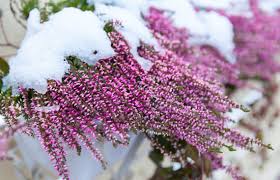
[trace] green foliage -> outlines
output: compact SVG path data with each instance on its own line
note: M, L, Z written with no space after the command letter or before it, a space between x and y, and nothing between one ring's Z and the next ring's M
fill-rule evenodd
M115 31L113 23L109 23L111 22L107 23L106 23L104 27L104 31L108 33Z
M164 157L160 150L154 149L150 152L149 157L155 164L157 168L151 180L169 180L198 179L202 178L202 174L209 176L212 171L211 162L198 152L198 150L193 146L189 144L184 141L177 141L176 143L172 140L161 135L157 135L153 137L156 142L159 143L163 151L174 155L172 159L172 162L180 163L181 166L177 169L171 166L169 167L163 167L162 164ZM177 152L183 153L180 155L185 159L189 158L193 160L193 163L181 163L182 159L176 157ZM173 143L177 144L176 150L172 145ZM215 151L219 151L218 147Z
M266 146L265 144L265 147L271 150L274 150L271 144L267 144Z
M9 66L7 62L2 58L0 56L0 93L3 85L2 78L8 74L9 72Z
M39 9L39 0L23 0L21 4L22 9L21 10L21 11L23 15L23 17L27 19L31 10L37 8Z
M178 170L174 171L173 171L172 167L170 167L164 168L162 167L157 169L154 175L151 179L152 180L182 180L195 179L199 179L201 173L200 173L198 169L195 169L191 167L186 168L182 168Z
M9 66L7 62L2 58L0 56L0 77L3 77L9 73Z
M65 7L75 7L80 9L84 11L88 10L90 11L94 11L94 6L90 5L88 5L87 0L62 0L64 1L60 1L56 3L52 1L51 1L46 5L51 9L49 10L53 13L55 13L61 10Z
M149 157L157 166L161 166L161 164L164 158L163 154L161 154L159 150L155 149L154 150L150 152Z
M64 8L67 7L73 7L78 8L84 11L94 11L94 6L87 3L87 0L61 0L57 2L55 2L51 0L48 2L42 7L39 6L39 0L24 0L21 5L22 7L21 11L23 15L24 18L27 19L31 10L35 8L39 9L39 10L41 14L41 18L43 22L48 20L48 16L51 14L58 12Z
M251 112L249 111L251 110L246 107L242 105L241 104L240 109L244 112Z
M67 62L70 64L71 70L75 71L78 70L85 70L89 68L90 66L86 63L84 62L80 59L75 56L70 56L66 57Z
M230 151L236 151L236 149L232 146L234 145L224 145L224 147L225 147Z

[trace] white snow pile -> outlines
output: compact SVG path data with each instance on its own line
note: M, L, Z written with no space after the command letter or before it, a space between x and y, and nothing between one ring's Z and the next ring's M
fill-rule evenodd
M75 8L66 8L59 12L51 16L47 22L41 24L38 10L33 10L30 14L27 25L28 27L26 35L16 56L10 59L10 72L8 76L4 78L4 83L5 87L12 86L16 93L17 87L32 88L41 93L45 93L47 89L47 81L51 79L54 80L61 80L64 75L69 69L69 65L65 60L65 56L74 55L89 64L94 64L100 59L110 57L114 55L110 40L104 30L105 23L112 21L117 21L122 24L117 29L125 38L131 48L131 52L143 68L147 71L151 66L151 62L139 56L137 50L141 42L152 45L159 50L160 49L150 30L146 26L144 20L139 16L126 9L120 7L106 6L102 4L96 4L96 9L95 13L88 11L84 12Z
M125 39L128 43L131 49L131 52L141 66L146 70L148 70L151 66L151 62L143 58L138 55L137 49L140 45L141 41L150 45L152 45L158 49L158 45L156 40L153 36L150 30L146 27L144 22L137 16L131 13L127 10L123 8L119 7L112 6L108 6L101 4L96 4L95 7L95 12L100 19L104 21L104 23L112 21L117 21L121 23L121 25L115 28L124 36Z
M51 79L56 80L60 80L69 68L69 64L63 59L67 56L74 55L80 58L90 64L94 64L97 60L115 55L111 47L111 43L107 35L103 29L104 25L93 12L88 11L84 12L78 9L72 8L65 8L65 9L49 17L49 21L42 24L39 23L40 21L38 10L33 10L28 21L28 32L18 51L16 56L10 59L9 63L10 67L10 72L4 80L5 86L11 86L15 89L19 86L26 88L33 88L37 91L43 93L47 90L47 80ZM97 54L92 53L96 50Z
M5 117L0 114L0 126L2 126L6 124L4 118Z
M114 6L118 6L119 7L124 8L139 17L140 17L143 12L146 12L149 6L148 5L148 1L146 0L87 0L87 3L91 5L102 4Z
M280 8L280 0L259 0L259 4L260 8L264 11L272 14L277 12Z
M239 15L248 16L248 17L252 16L252 13L250 7L249 0L190 0L192 4L196 7L201 8L207 8L223 10L227 12L227 14Z
M233 26L230 21L226 18L213 11L208 12L204 11L201 11L196 14L200 17L199 18L200 22L203 24L205 29L207 29L207 33L203 36L197 37L195 36L190 38L189 41L190 44L201 45L205 44L208 45L215 47L225 58L227 60L231 63L235 63L236 62L236 58L234 54L235 45L234 42L234 37Z
M235 46L233 40L234 37L233 26L229 20L225 17L220 15L217 13L212 11L208 12L202 10L197 12L194 7L189 0L173 0L171 4L169 0L155 0L150 3L151 5L160 9L166 10L171 12L171 18L177 27L183 27L188 29L191 36L188 42L193 45L199 45L204 44L212 46L216 48L229 62L234 63L236 60L233 50L234 51Z
M235 98L234 96L235 101L239 103L239 104L243 104L244 106L248 107L253 104L259 100L263 98L263 94L259 91L254 89L253 89L246 88L238 90L235 94ZM229 118L235 122L233 123L229 123L228 126L233 127L231 126L236 126L237 122L241 121L240 120L248 115L249 114L237 108L233 108L231 112L227 112L226 115Z

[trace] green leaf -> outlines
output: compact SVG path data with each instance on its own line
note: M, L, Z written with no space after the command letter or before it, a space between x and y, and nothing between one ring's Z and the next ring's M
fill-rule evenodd
M113 24L114 23L108 22L110 23L106 23L104 27L104 31L108 33L115 31Z
M234 145L222 145L225 147L230 151L236 151L236 149L232 146Z
M244 112L251 112L249 111L251 110L246 107L242 105L241 104L240 109Z
M3 77L9 73L9 65L8 64L4 59L0 57L0 78Z
M267 144L266 146L265 144L265 147L271 150L274 150L271 144Z
M164 157L163 156L160 152L159 150L154 149L154 150L150 152L149 156L152 161L158 166L160 166L161 162L162 162Z
M210 152L219 153L223 153L220 149L219 147L211 147L213 148L209 148L208 151Z
M197 162L199 158L199 154L196 148L188 144L187 143L186 148L185 146L187 156L193 160L193 161Z
M39 0L23 0L21 4L22 8L21 11L25 19L26 17L26 20L29 16L30 11L36 8L39 8Z

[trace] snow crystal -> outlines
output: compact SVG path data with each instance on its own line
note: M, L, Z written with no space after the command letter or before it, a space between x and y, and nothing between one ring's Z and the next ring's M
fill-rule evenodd
M39 12L36 10L31 11L28 23L28 30L26 36L19 49L16 56L11 58L9 62L10 68L10 72L7 77L4 78L4 85L7 87L12 86L15 90L19 86L26 88L32 88L39 92L44 93L47 88L47 80L51 79L56 80L60 80L69 69L69 64L64 60L66 56L73 55L78 57L90 64L94 64L97 60L115 55L111 45L111 43L107 35L103 29L104 23L100 21L94 13L89 11L84 12L78 9L72 8L66 8L61 11L49 17L49 21L42 24L40 24ZM99 52L96 54L92 53L95 51Z
M99 18L103 20L105 22L113 21L117 21L121 23L121 26L116 27L119 32L123 35L131 48L131 52L141 66L146 70L148 70L151 66L151 62L143 58L138 55L137 49L140 45L141 41L147 44L152 45L157 49L159 49L158 46L156 39L153 36L149 29L146 27L144 22L140 18L133 14L129 11L123 8L119 7L108 6L101 4L96 4L96 11L95 11Z

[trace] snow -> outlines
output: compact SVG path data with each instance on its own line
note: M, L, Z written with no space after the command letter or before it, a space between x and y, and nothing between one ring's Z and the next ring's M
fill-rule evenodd
M240 104L245 105L243 106L247 107L251 105L261 99L262 99L263 95L260 91L253 89L249 89L244 88L246 89L241 89L236 92L235 97L236 101ZM227 112L226 115L226 116L235 122L234 124L230 123L229 122L228 126L235 126L236 124L236 122L240 121L240 120L248 115L248 113L243 111L239 109L234 108L231 112Z
M262 10L268 13L272 13L271 14L278 12L276 11L280 9L280 0L259 0L259 5Z
M61 11L51 16L47 22L40 24L39 12L36 9L31 12L28 22L28 30L26 36L19 49L16 56L10 59L9 63L10 67L10 72L7 77L4 78L4 83L5 87L12 86L15 91L18 86L26 88L32 88L41 93L44 93L47 89L47 80L61 80L64 75L69 69L69 64L63 59L67 56L74 55L80 58L89 64L94 64L97 60L115 55L111 45L111 43L107 35L103 29L104 23L98 19L94 13L89 11L84 12L78 9L72 8L66 8ZM93 54L94 50L98 52L96 55Z
M91 5L93 5L97 3L109 4L113 4L117 1L115 0L87 0L87 3Z
M171 4L169 0L155 0L150 2L150 5L163 10L170 11L171 15L172 16L170 16L173 21L174 25L178 27L183 27L188 29L191 35L198 36L203 36L208 33L207 32L203 25L200 21L198 17L194 8L188 0L173 0Z
M235 49L234 38L233 26L231 23L226 17L222 16L217 13L213 11L208 12L204 11L200 11L197 15L198 15L200 21L204 26L204 28L208 30L206 36L202 37L191 37L189 41L191 45L192 44L200 44L198 45L206 44L215 47L230 63L234 63L236 62L236 58L234 54L234 47Z
M248 3L244 3L246 0L234 0L240 3L234 2L232 0L197 0L172 0L172 4L170 0L137 0L133 1L129 0L99 0L95 1L91 0L87 0L92 4L96 2L115 5L126 9L131 12L134 12L135 15L141 18L138 14L145 13L150 6L165 10L171 14L168 14L176 27L187 28L190 33L191 37L189 40L189 44L197 45L206 44L215 47L229 62L234 63L236 60L233 52L235 47L233 41L234 34L233 31L233 27L229 20L225 17L218 14L214 12L196 11L194 6L204 8L208 7L221 9L232 10L233 3L236 10L234 11L247 11ZM244 4L245 7L242 6L238 3Z
M248 17L251 17L252 15L250 8L249 0L191 0L192 4L196 7L201 8L216 9L223 10L228 14L236 15L240 15Z
M4 78L4 83L5 87L12 86L14 91L20 86L26 88L32 88L41 93L46 92L47 86L47 80L60 80L69 69L69 64L64 60L66 56L73 55L83 60L89 64L94 64L100 59L109 57L114 55L110 41L103 29L105 23L109 21L117 21L122 23L117 29L125 38L131 48L131 52L143 68L148 71L151 66L151 62L139 56L137 50L141 41L147 44L155 46L158 50L160 49L150 30L147 27L141 15L147 13L147 9L152 6L165 10L173 21L175 26L180 27L187 28L190 33L190 37L188 40L191 45L200 45L204 44L212 46L218 50L230 63L235 63L234 49L233 36L234 38L233 27L227 18L213 11L204 11L203 8L212 8L225 10L228 13L243 15L251 13L248 0L171 0L153 0L87 0L91 4L95 4L96 8L95 13L88 11L83 11L73 8L66 8L50 17L48 22L40 23L40 14L38 10L31 11L27 24L27 33L16 56L11 58L9 62L10 66L10 72L8 76ZM260 7L267 12L275 12L280 6L280 0L260 0ZM93 51L99 52L94 56ZM197 10L194 8L202 8Z
M0 126L6 125L5 124L4 116L0 115Z
M148 8L148 1L146 0L87 0L87 2L91 5L100 4L104 4L108 5L117 6L123 8L124 8L134 14L139 17L141 17L142 12L146 12Z
M27 21L27 27L28 27L25 37L25 39L27 39L34 34L35 34L40 31L41 27L40 20L40 12L38 10L34 10L30 12L29 17Z
M169 0L157 0L151 2L150 5L164 10L170 11L172 14L170 16L174 23L178 27L183 27L188 29L191 36L189 40L189 44L197 45L206 44L214 47L230 62L234 64L236 60L233 52L235 47L233 40L234 37L233 26L229 20L225 17L214 12L199 11L197 12L192 5L189 0L174 0L172 4Z
M41 112L49 112L58 111L60 108L60 106L44 106L40 107L36 107L35 110Z
M119 32L123 35L131 48L131 52L138 62L145 70L149 70L151 66L151 62L143 58L138 55L137 49L140 45L141 41L145 43L153 46L157 49L159 49L158 46L156 39L153 36L150 30L146 27L144 22L137 16L133 14L129 11L125 9L120 7L108 6L101 4L96 4L96 9L95 11L98 17L105 22L116 21L120 22L121 24L120 26L116 27Z
M229 0L191 0L192 4L193 4L198 7L205 8L222 9L228 9L230 7L231 1Z

